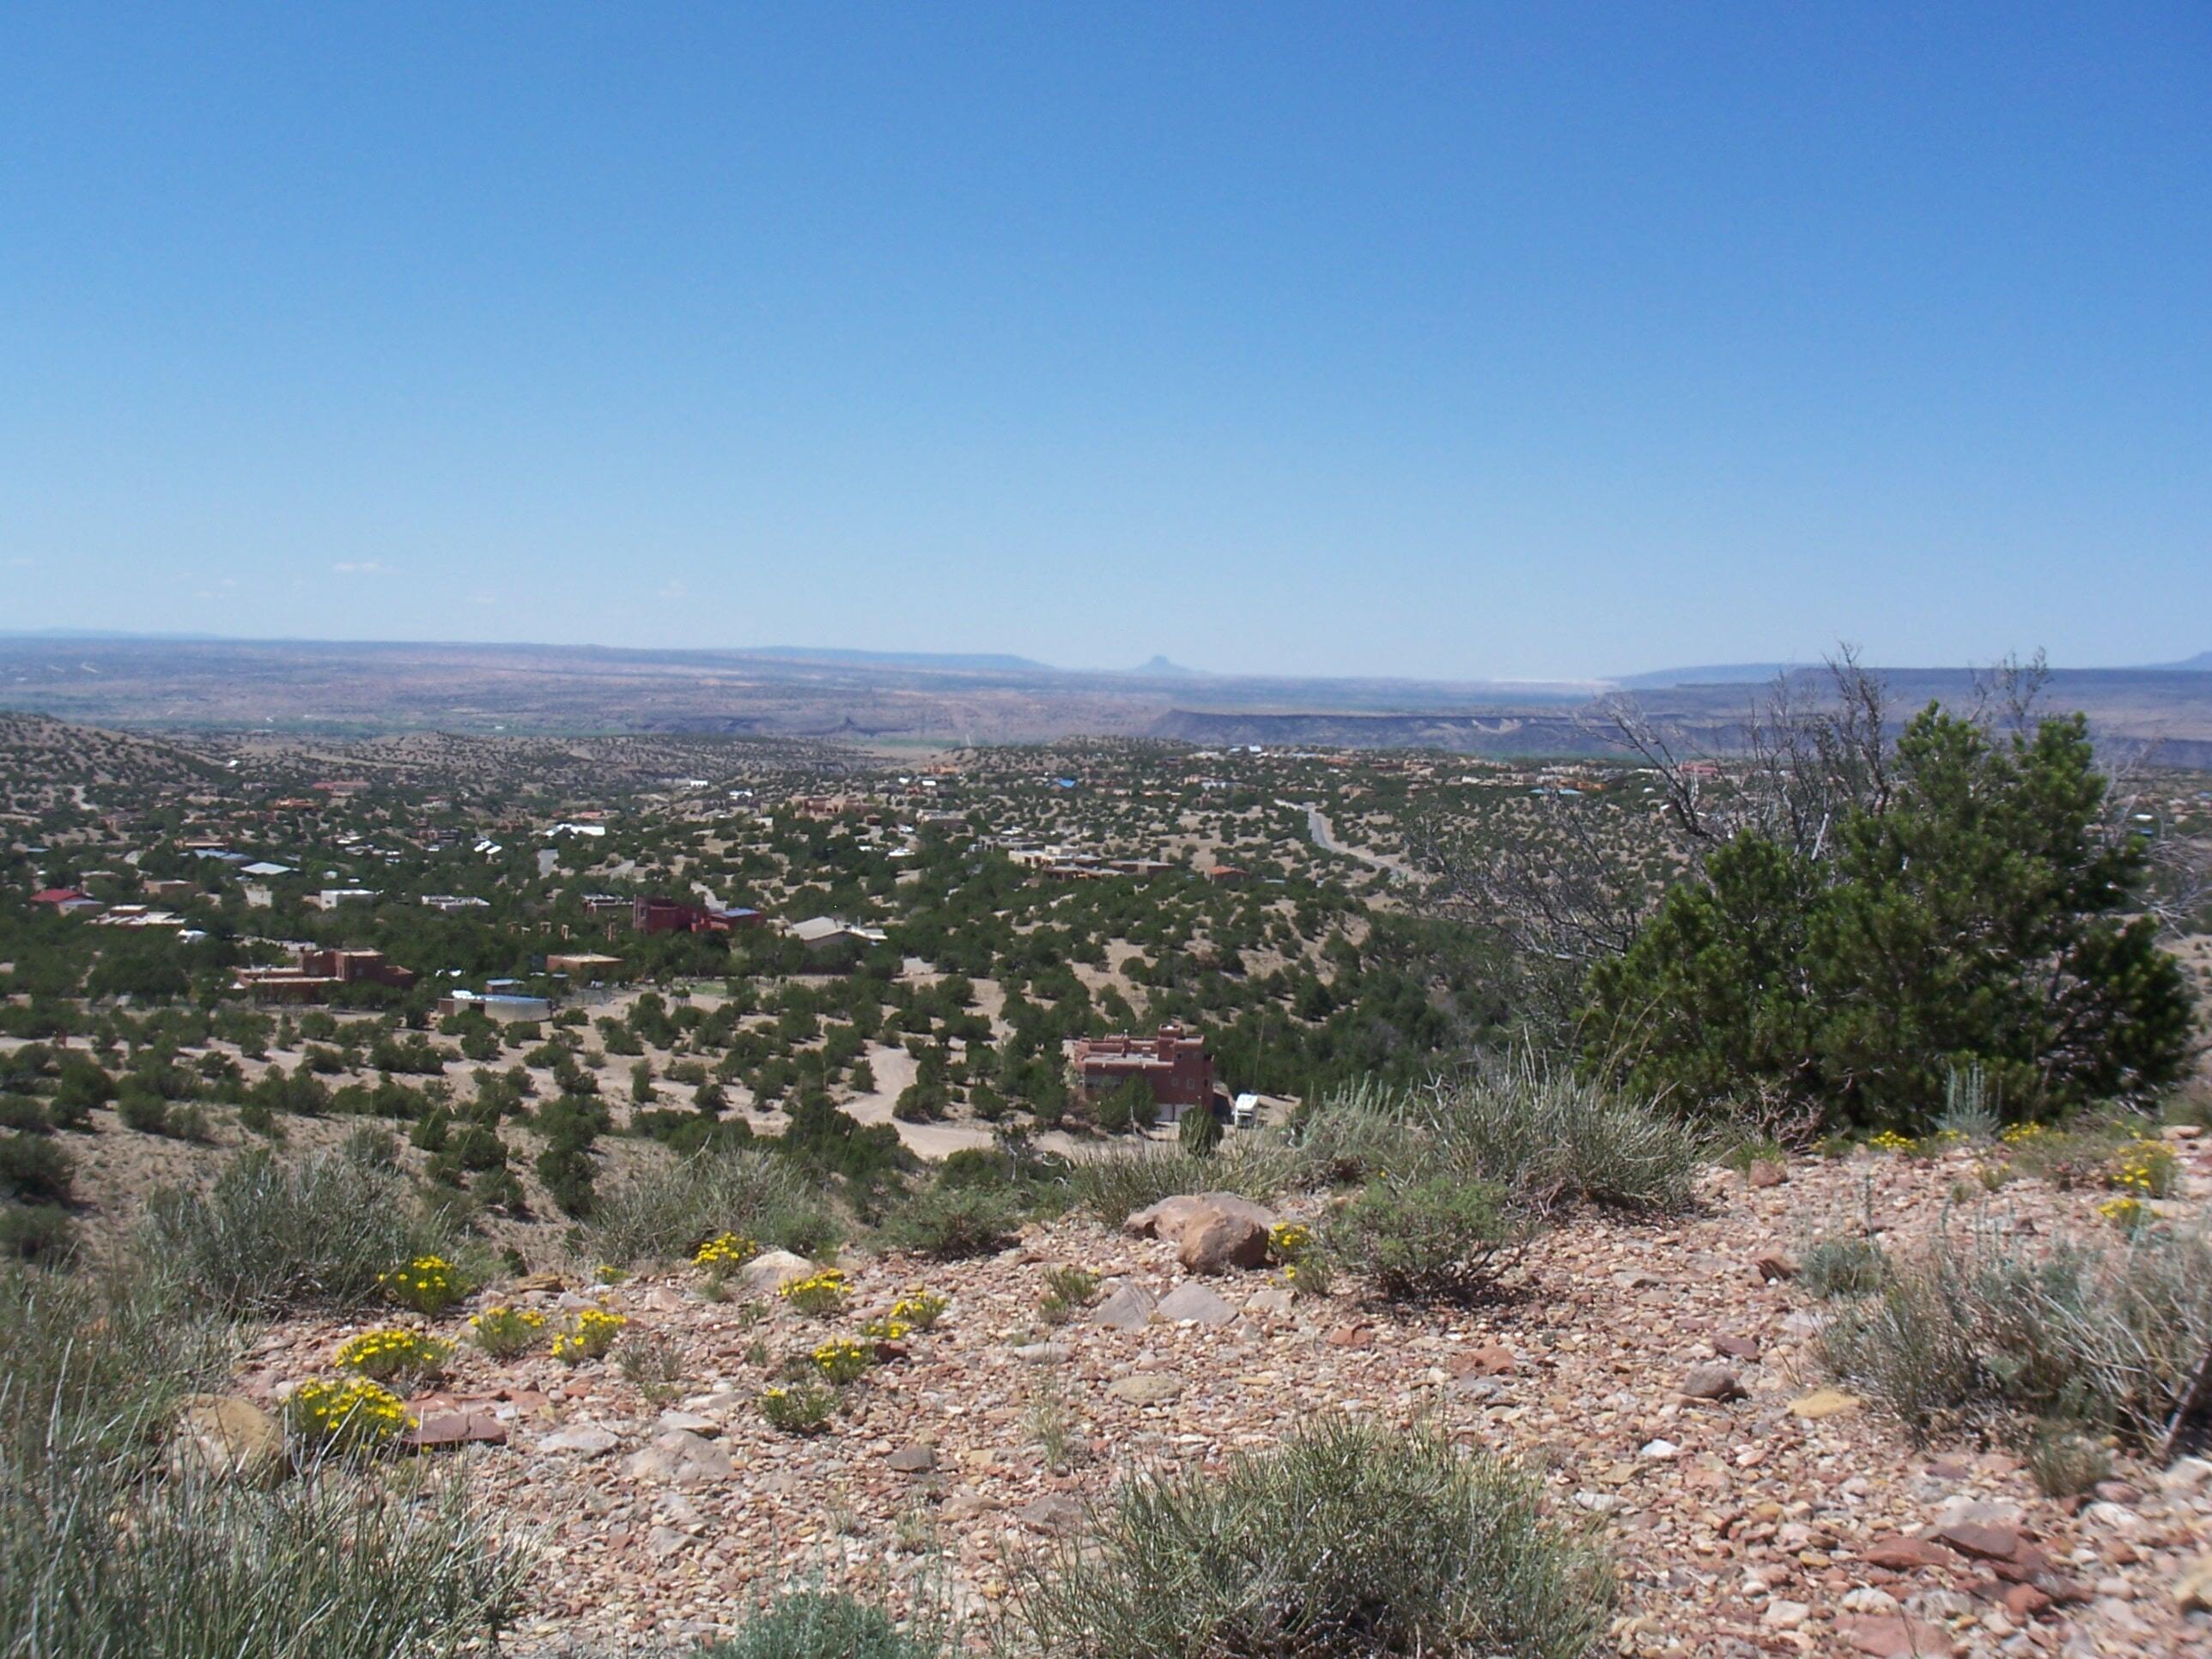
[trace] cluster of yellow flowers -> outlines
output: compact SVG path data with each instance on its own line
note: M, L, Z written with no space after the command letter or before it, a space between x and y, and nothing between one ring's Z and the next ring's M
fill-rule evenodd
M461 1299L468 1290L453 1262L434 1254L416 1257L405 1267L379 1275L379 1282L394 1299L423 1315L434 1317Z
M1917 1144L1912 1139L1893 1130L1885 1129L1870 1138L1867 1144L1873 1150L1883 1152L1909 1152L1914 1149Z
M2132 1195L2122 1195L2106 1200L2097 1206L2097 1213L2125 1233L2132 1235L2145 1227L2151 1218L2151 1209L2143 1200Z
M890 1321L914 1330L927 1330L935 1328L949 1305L949 1298L915 1285L895 1302L890 1310Z
M1308 1253L1312 1244L1312 1234L1309 1226L1296 1223L1278 1223L1269 1229L1269 1248L1278 1260L1287 1264L1294 1265Z
M453 1352L451 1345L418 1332L402 1328L381 1328L362 1333L343 1342L333 1355L336 1365L376 1379L386 1379L408 1372L430 1376L441 1372Z
M615 1264L603 1263L598 1265L593 1271L594 1280L600 1285L608 1286L617 1285L626 1281L631 1276L627 1270Z
M2015 1146L2038 1139L2050 1133L2047 1126L2039 1122L2022 1121L2006 1127L2000 1133L2000 1140L2007 1145Z
M293 1431L316 1443L340 1449L367 1448L385 1445L416 1425L400 1400L389 1390L364 1377L356 1377L337 1384L313 1379L301 1384L287 1401L286 1415Z
M814 1363L827 1382L842 1388L859 1379L875 1360L872 1346L848 1338L829 1340L817 1346L811 1355Z
M495 1304L468 1319L477 1346L495 1358L512 1358L526 1352L535 1344L538 1334L546 1323L545 1315L536 1310Z
M2108 1185L2130 1194L2146 1196L2163 1196L2171 1193L2178 1183L2179 1164L2172 1151L2161 1141L2144 1136L2132 1142L2118 1153L2106 1174Z
M551 1353L566 1364L574 1364L605 1355L627 1321L626 1316L598 1309L586 1309L576 1315L566 1329L553 1337Z
M894 1316L885 1316L867 1322L862 1328L862 1334L876 1342L896 1342L903 1340L914 1330L913 1327Z
M728 1272L742 1267L760 1253L761 1246L754 1239L732 1232L726 1231L700 1246L694 1255L694 1264L715 1271Z
M779 1431L795 1434L812 1434L826 1425L835 1404L835 1396L830 1390L811 1383L794 1388L769 1385L761 1392L757 1403L763 1418Z
M811 1315L831 1313L842 1308L849 1288L847 1273L834 1267L817 1270L815 1273L784 1284L778 1291L779 1297L800 1312Z

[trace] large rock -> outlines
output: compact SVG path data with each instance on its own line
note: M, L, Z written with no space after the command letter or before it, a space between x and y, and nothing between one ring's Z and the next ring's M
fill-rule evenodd
M1192 1212L1185 1221L1180 1236L1178 1259L1186 1271L1209 1275L1224 1273L1234 1268L1249 1269L1262 1266L1267 1258L1269 1227L1246 1214L1224 1209L1208 1203Z
M1279 1219L1274 1212L1237 1194L1218 1192L1171 1196L1131 1214L1124 1223L1124 1230L1137 1237L1156 1237L1179 1243L1191 1223L1204 1213L1215 1212L1242 1217L1257 1225L1263 1236Z
M203 1394L188 1396L179 1408L169 1449L171 1465L178 1470L258 1480L274 1479L286 1466L286 1446L282 1427L270 1414L240 1397Z
M781 1290L784 1285L810 1276L815 1270L814 1263L805 1258L787 1251L775 1249L755 1256L739 1270L736 1286L741 1293L755 1296L772 1294Z

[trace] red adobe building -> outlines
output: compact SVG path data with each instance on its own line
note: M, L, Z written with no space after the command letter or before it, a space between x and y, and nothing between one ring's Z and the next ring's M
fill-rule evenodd
M764 921L758 910L741 907L730 908L706 908L663 897L638 897L632 905L632 926L635 931L649 934L671 932L697 933L723 933L758 926Z
M416 983L414 971L390 963L380 951L367 950L319 949L310 947L301 949L295 966L285 968L239 969L236 983L260 1002L312 1004L325 1002L333 988L349 984L375 983L405 990Z
M1134 1077L1146 1083L1167 1121L1178 1120L1188 1109L1211 1109L1215 1091L1213 1064L1201 1037L1170 1021L1150 1037L1119 1034L1076 1041L1071 1058L1085 1098L1096 1101Z

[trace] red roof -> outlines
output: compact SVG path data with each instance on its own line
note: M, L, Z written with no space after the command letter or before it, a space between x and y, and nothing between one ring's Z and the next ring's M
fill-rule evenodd
M89 896L78 890L57 888L46 890L33 894L31 902L58 905L69 902L85 899Z

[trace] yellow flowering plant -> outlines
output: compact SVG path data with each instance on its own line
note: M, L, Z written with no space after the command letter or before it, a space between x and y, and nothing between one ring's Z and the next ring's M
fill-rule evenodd
M286 1424L295 1434L317 1446L337 1450L369 1449L387 1446L417 1425L398 1396L369 1378L358 1376L335 1383L314 1379L303 1383L285 1401Z
M740 1268L760 1254L762 1247L757 1241L735 1232L725 1231L699 1246L691 1258L695 1265L724 1273Z
M555 1358L572 1365L604 1356L609 1351L620 1330L628 1323L626 1316L599 1309L587 1309L577 1313L552 1340L551 1352Z
M1870 1149L1880 1152L1910 1152L1917 1148L1915 1140L1893 1130L1885 1129L1870 1137L1867 1144Z
M451 1344L416 1331L402 1328L380 1328L361 1333L342 1342L332 1358L338 1367L380 1382L406 1375L428 1380L441 1376L453 1351Z
M2130 1194L2124 1194L2110 1199L2097 1206L2097 1213L2124 1233L2132 1237L2148 1227L2153 1216L2150 1206L2142 1200Z
M910 1290L894 1303L889 1316L890 1322L901 1324L912 1330L928 1331L939 1322L949 1306L949 1298L917 1286Z
M828 1267L783 1285L778 1291L779 1298L799 1313L813 1316L833 1314L842 1310L850 1289L847 1274L840 1268Z
M1278 1223L1269 1229L1269 1249L1279 1262L1293 1265L1301 1261L1310 1251L1313 1237L1310 1229L1301 1223Z
M2142 1136L2120 1150L2106 1170L2106 1184L2124 1193L2142 1197L2169 1197L2179 1185L2180 1163L2172 1149L2160 1140Z
M812 1382L790 1386L771 1385L763 1390L757 1403L764 1419L781 1432L799 1435L816 1434L827 1425L835 1407L836 1397L832 1391Z
M514 1358L534 1348L547 1322L545 1315L534 1310L499 1305L487 1308L469 1319L472 1340L482 1351L496 1358Z
M875 1355L873 1345L848 1338L832 1340L818 1346L812 1352L812 1362L826 1381L841 1389L858 1380L873 1364Z
M394 1300L420 1314L434 1318L464 1298L471 1288L454 1262L434 1254L418 1256L403 1267L379 1275L379 1282Z

